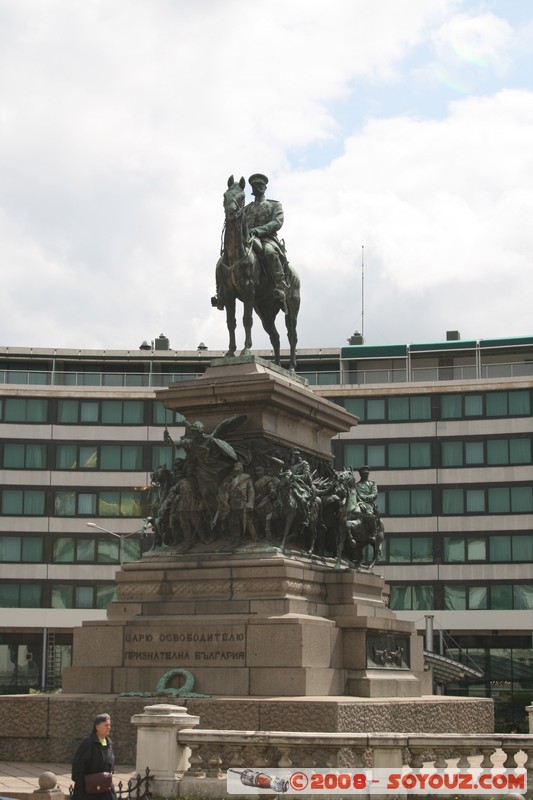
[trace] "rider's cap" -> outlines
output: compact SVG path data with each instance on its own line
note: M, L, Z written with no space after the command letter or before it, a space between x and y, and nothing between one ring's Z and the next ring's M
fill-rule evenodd
M360 474L364 472L370 472L370 468L366 465L364 465L357 469Z
M259 173L255 173L249 177L249 184L253 187L254 183L261 182L267 185L269 180L268 177L263 174Z

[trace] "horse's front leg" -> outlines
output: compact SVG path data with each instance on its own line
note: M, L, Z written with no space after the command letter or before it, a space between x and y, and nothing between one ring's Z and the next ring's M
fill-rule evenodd
M226 319L229 336L229 345L228 350L225 355L228 357L234 357L236 350L236 340L235 336L236 324L236 304L235 297L233 296L227 298L225 302L226 312Z
M240 352L242 356L249 355L252 347L252 336L253 316L255 293L255 286L251 269L247 269L244 283L242 289L243 313L243 324L245 335L244 349Z

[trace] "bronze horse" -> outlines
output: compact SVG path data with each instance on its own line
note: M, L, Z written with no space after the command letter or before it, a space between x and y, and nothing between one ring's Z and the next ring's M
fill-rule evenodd
M280 365L280 337L274 322L281 306L274 294L274 283L261 263L260 255L254 250L254 240L250 237L244 211L245 197L245 180L243 176L237 184L232 175L228 180L228 188L224 194L225 223L221 258L217 266L217 272L222 283L227 326L229 334L229 346L226 356L236 356L236 299L243 303L243 322L245 333L245 343L240 355L249 355L252 345L253 310L258 315L273 347L275 364ZM287 311L285 318L290 350L289 369L296 370L297 320L300 303L300 281L295 271L287 263L285 279L288 285L286 296Z

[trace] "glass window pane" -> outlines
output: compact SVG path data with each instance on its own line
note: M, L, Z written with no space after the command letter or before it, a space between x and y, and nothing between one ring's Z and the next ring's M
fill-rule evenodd
M20 608L41 608L41 603L42 589L40 584L21 584L20 589Z
M385 445L367 445L367 461L368 465L372 468L377 468L385 466ZM358 466L362 466L365 462L359 462Z
M77 586L75 589L75 608L93 608L93 588L89 586Z
M4 608L19 607L19 584L9 584L4 581L0 582L0 607Z
M390 586L390 607L394 610L409 610L412 606L412 599L411 586L406 585L402 586Z
M483 395L478 395L466 394L464 398L464 413L465 417L483 416Z
M165 466L169 469L172 469L174 457L174 449L170 446L153 446L152 451L152 470L156 470L158 466ZM363 464L364 460L358 461L352 460L350 453L349 446L344 445L343 451L344 467L354 466L357 464ZM358 447L362 449L362 445L356 445L352 447Z
M466 509L467 513L483 513L485 509L485 492L481 489L468 489L466 492Z
M100 465L102 470L121 470L121 445L103 445L100 449Z
M507 392L488 392L486 396L486 412L487 416L507 416Z
M42 516L44 513L44 503L45 495L43 490L24 490L24 515L37 515Z
M373 399L367 399L367 420L385 420L385 400L382 398L375 398Z
M434 608L434 595L432 586L413 586L413 610L422 610Z
M115 598L116 592L116 588L114 584L108 585L100 585L96 587L96 608L102 609L107 607Z
M502 585L494 584L490 587L491 605L491 609L496 610L507 610L512 608L512 586L508 585Z
M413 537L411 540L412 562L415 563L429 563L433 561L433 541L431 537Z
M141 494L137 492L121 492L120 511L120 516L131 517L140 517L142 513Z
M409 537L391 537L389 540L389 559L391 563L411 563L411 545Z
M509 454L508 439L499 439L495 440L487 440L487 465L507 465L509 462Z
M458 441L452 441L450 442L442 442L441 446L442 462L442 467L463 466L463 449L462 442Z
M96 494L80 493L78 497L78 515L85 515L94 516L96 513Z
M22 541L20 537L0 536L0 562L17 562L21 561L21 543Z
M73 586L69 584L64 585L56 584L51 586L51 608L73 608Z
M79 465L80 469L97 469L97 450L96 446L92 445L90 446L80 446L79 451Z
M3 464L4 468L9 469L13 469L24 468L25 464L25 448L24 444L4 443Z
M509 415L528 415L531 413L530 394L529 390L522 390L520 391L512 391L508 393L508 399Z
M489 560L492 562L507 562L511 561L511 537L504 535L494 535L489 537Z
M510 495L509 488L505 487L494 487L488 489L488 509L489 513L509 513L510 509Z
M483 586L474 586L468 588L468 605L469 609L487 609L487 587Z
M389 512L390 516L395 516L406 515L410 513L410 495L409 490L391 490L388 495L389 503Z
M530 464L532 460L531 457L531 439L525 437L521 438L509 439L509 456L511 464Z
M92 402L82 401L80 411L80 422L87 423L94 423L98 422L98 402Z
M77 469L77 446L62 444L57 446L56 455L56 463L57 469L68 470Z
M442 489L442 502L443 514L464 514L464 491L461 489Z
M465 465L478 464L484 464L484 450L482 442L465 442Z
M432 493L430 489L415 489L411 491L411 513L414 515L430 515L432 512Z
M362 398L344 398L344 406L347 411L357 416L362 422L365 418L365 400ZM167 425L174 421L172 419L166 420ZM167 409L167 414L171 414L170 410Z
M533 510L533 486L526 486L524 487L511 487L511 511L514 513L531 513Z
M389 398L388 403L388 417L389 421L395 421L399 420L401 421L409 419L409 397L398 397L396 398Z
M460 395L447 394L441 396L441 416L443 419L460 418L462 415L462 399Z
M486 542L484 538L468 538L467 541L467 554L468 560L486 560Z
M45 399L32 398L27 400L27 422L47 422L47 400Z
M135 537L131 537L124 539L124 545L123 562L131 562L139 560L141 555L141 545L140 540Z
M95 561L95 541L92 539L77 539L77 561Z
M429 442L415 442L410 444L410 466L413 468L423 468L431 466L431 451Z
M76 512L76 497L74 492L58 491L55 496L55 514L58 516L74 516Z
M78 400L59 400L58 405L58 422L61 424L76 424L78 421Z
M102 424L114 424L118 425L122 423L122 401L114 400L107 400L102 402Z
M521 535L512 535L511 539L512 541L512 553L513 561L523 561L533 563L533 534L523 534Z
M115 538L112 538L110 534L108 539L98 539L98 562L103 563L113 563L115 564L119 562L119 540Z
M126 445L122 447L122 470L142 470L142 447L137 445Z
M143 422L143 401L139 400L130 400L124 401L123 416L123 424L127 425L142 424Z
M391 469L398 469L410 467L409 460L409 456L410 452L409 445L406 441L405 443L392 443L388 445L389 467Z
M513 587L513 593L514 609L524 609L528 610L533 609L533 586L529 585L518 585Z
M43 541L42 537L25 537L22 541L22 561L26 563L30 563L32 562L39 563L43 562L44 555L43 552Z
M445 585L444 588L444 610L461 610L466 609L466 586Z
M46 466L46 445L42 444L26 444L26 468L31 469L44 469Z
M59 538L54 541L53 546L53 563L73 563L74 561L75 552L74 539L72 538Z
M23 513L23 492L20 490L12 490L4 489L2 493L2 514L7 515L19 515Z
M119 516L120 493L115 491L116 492L100 492L98 503L98 516L108 516L110 517Z
M415 396L410 398L410 420L424 420L431 419L431 398L428 396L421 396L419 397Z
M445 563L460 563L465 562L465 542L463 538L458 538L444 537L443 542L443 554Z

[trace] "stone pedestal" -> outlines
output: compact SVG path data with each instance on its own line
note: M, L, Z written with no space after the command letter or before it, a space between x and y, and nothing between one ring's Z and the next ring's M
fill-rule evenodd
M387 607L385 581L376 575L337 570L312 558L290 558L274 551L226 556L220 554L159 557L128 565L117 575L118 597L109 607L107 622L90 622L75 631L73 666L63 672L64 692L151 692L164 674L174 669L188 670L195 678L194 692L209 695L242 696L331 696L394 697L421 696L424 677L422 643L411 623L399 621ZM179 688L185 676L177 673L169 688Z

